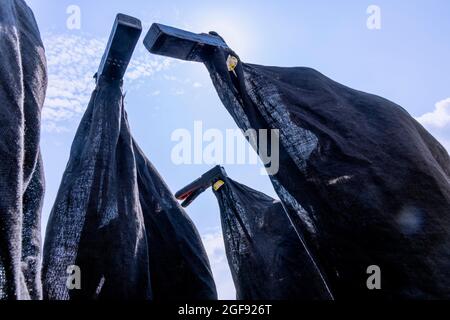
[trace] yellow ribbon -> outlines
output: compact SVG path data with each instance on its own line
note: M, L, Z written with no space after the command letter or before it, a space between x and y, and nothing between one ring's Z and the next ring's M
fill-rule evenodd
M229 72L233 72L236 76L235 70L239 62L239 60L235 57L231 55L229 55L227 59L227 67Z
M222 180L218 180L215 184L214 182L213 188L216 192L217 191L224 185L225 185L225 182Z

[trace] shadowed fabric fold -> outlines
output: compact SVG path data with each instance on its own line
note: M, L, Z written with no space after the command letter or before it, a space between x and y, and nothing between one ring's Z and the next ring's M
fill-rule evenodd
M155 301L217 300L217 293L208 258L197 230L193 223L174 198L171 192L155 169L135 142L134 149L137 167L140 201L144 217L148 244L150 249L150 262L152 287Z
M53 300L86 299L115 299L136 300L167 299L170 295L188 298L205 298L215 296L215 289L208 261L196 229L178 206L161 178L145 157L132 138L123 104L121 82L101 78L92 96L73 143L69 161L48 223L44 251L43 280L45 298ZM81 272L81 289L69 289L66 285L70 276L66 269L71 266L77 266Z
M226 63L228 55L238 56L230 50L214 49L205 58L207 67L221 100L241 129L279 129L280 150L279 170L270 178L295 228L306 243L336 299L372 298L389 299L433 299L450 298L450 162L448 153L430 134L401 107L383 98L348 88L309 68L286 68L255 65L240 62L233 72L228 71ZM381 267L382 290L367 290L367 268L373 265Z
M0 52L2 58L0 62L0 230L0 300L42 299L42 288L40 279L41 247L41 214L44 191L44 177L40 151L40 132L41 110L43 106L47 84L47 71L44 50L39 31L33 14L23 0L2 0L0 4Z
M222 227L228 261L236 288L238 300L331 300L332 297L318 269L306 248L301 241L286 214L281 202L228 178L223 178L225 183L215 194L218 200L221 212Z
M122 86L120 81L111 82L100 79L76 134L72 147L69 159L47 227L44 250L43 273L44 298L54 300L85 299L151 299L149 255L142 212L139 200L139 191L137 185L137 174L131 137L123 106ZM67 284L69 276L67 269L71 266L77 266L80 270L81 290L69 290Z

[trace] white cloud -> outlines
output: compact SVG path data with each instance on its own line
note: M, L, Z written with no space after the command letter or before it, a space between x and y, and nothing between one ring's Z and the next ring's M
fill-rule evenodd
M95 86L93 76L97 70L105 48L107 40L83 36L50 33L43 36L47 57L49 81L46 100L43 111L43 129L48 132L62 132L66 122L82 114L88 104L91 93ZM137 48L124 79L127 84L132 84L139 80L144 80L157 72L168 69L172 63L171 59L154 56L150 55L144 48Z
M198 82L195 82L193 85L194 88L201 88L202 86L202 84Z
M178 81L177 77L170 75L165 74L164 76L163 74L163 78L168 81Z
M174 91L174 95L178 96L182 95L186 94L185 93L184 89L178 89Z
M54 122L44 122L42 126L43 130L50 133L62 133L70 131L66 128L61 126L56 125L56 123Z
M440 101L435 105L435 109L433 112L427 113L421 116L417 120L426 127L443 128L449 124L450 124L450 98Z
M219 299L224 300L236 300L236 293L234 285L228 264L225 251L224 242L221 231L216 229L214 232L203 235L202 239L210 261L214 277L219 295Z
M418 121L446 148L450 154L450 98L447 98L436 103L434 111L425 114L415 119Z

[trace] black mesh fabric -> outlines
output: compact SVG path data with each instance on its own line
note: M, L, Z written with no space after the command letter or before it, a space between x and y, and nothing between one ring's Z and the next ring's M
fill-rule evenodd
M214 49L204 57L213 82L223 103L241 129L279 129L280 146L279 171L270 178L296 230L304 239L336 299L373 298L388 299L417 298L450 298L450 162L448 153L426 130L401 107L383 98L346 87L309 68L288 68L261 66L240 62L234 72L228 72L226 61L229 54L239 57L230 50ZM382 290L367 290L367 268L373 265L381 267Z
M22 0L2 0L0 4L0 131L0 300L35 299L42 299L42 288L40 279L41 213L44 190L44 177L40 151L40 130L41 110L44 102L47 83L46 63L43 46L33 13Z
M166 300L172 297L190 299L216 299L216 291L206 254L196 229L171 194L162 179L137 146L132 137L123 104L121 82L100 79L79 128L73 143L69 161L48 223L44 249L43 282L45 298L52 300L87 299ZM81 273L81 290L67 288L68 266L79 266Z
M329 300L333 298L313 259L294 229L286 214L281 202L228 178L223 178L225 184L215 192L220 208L223 234L227 256L239 300Z
M138 178L138 184L141 208L143 212L148 244L150 249L150 262L152 287L155 301L217 300L217 293L208 258L196 228L186 213L180 206L156 170L146 157L138 146L134 142L134 148Z

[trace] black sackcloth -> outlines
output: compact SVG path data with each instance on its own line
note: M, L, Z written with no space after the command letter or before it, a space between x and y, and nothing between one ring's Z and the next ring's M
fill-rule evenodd
M204 60L218 94L224 105L241 129L279 129L279 170L271 175L272 182L297 232L304 240L336 299L450 299L450 161L448 153L437 140L400 106L381 97L352 89L332 80L315 70L303 67L288 68L248 64L240 61L232 73L228 70L226 61L230 55L240 59L232 50L216 48L205 55ZM368 267L375 265L381 269L381 290L368 290Z
M216 299L217 295L207 256L196 228L175 200L167 186L132 138L123 102L122 81L109 81L101 77L92 96L73 143L69 161L48 223L44 249L43 283L45 300L163 300L182 299L199 300ZM81 272L81 289L68 288L67 284L70 274L66 269L76 265Z
M214 191L220 207L223 234L228 261L235 285L238 300L329 300L333 299L325 282L310 254L295 231L280 201L274 199L265 194L237 182L227 177L223 177L221 181L225 183Z
M41 214L44 192L44 176L40 150L40 132L41 112L44 102L47 85L47 70L44 50L38 27L31 9L21 0L1 0L0 5L0 169L0 300L38 300L42 298L41 271Z

